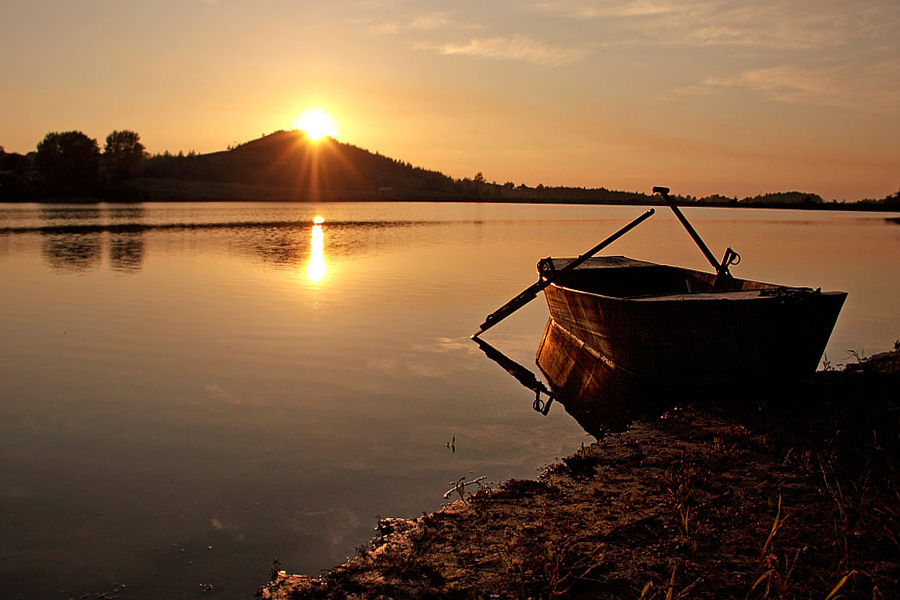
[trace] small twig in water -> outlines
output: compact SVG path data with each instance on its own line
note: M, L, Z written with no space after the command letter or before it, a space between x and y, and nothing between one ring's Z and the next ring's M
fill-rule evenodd
M444 499L448 499L452 494L457 493L461 500L465 500L466 487L474 484L478 485L480 490L484 487L481 482L485 480L487 476L481 476L468 482L465 481L466 477L464 476L455 482L454 486L446 492L443 496ZM472 495L471 491L468 495Z
M862 364L868 360L866 356L864 351L860 351L852 349L846 351L855 358L858 364Z

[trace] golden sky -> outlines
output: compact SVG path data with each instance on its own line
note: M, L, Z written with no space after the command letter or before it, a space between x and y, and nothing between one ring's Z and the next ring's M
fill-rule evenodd
M340 140L461 179L482 172L488 181L649 191L653 185L668 185L679 194L745 196L771 191L803 190L835 199L881 198L900 189L900 3L895 0L500 0L482 1L331 0L324 2L286 0L5 0L0 7L0 142L7 151L28 153L50 131L80 130L101 142L113 129L137 130L150 152L216 151L293 125L301 111L318 105L337 120Z

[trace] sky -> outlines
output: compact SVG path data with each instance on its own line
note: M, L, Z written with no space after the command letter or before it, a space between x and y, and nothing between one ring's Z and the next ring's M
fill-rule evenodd
M290 130L303 110L320 106L338 122L336 139L459 179L482 173L487 182L595 187L646 192L661 184L682 195L751 196L766 192L800 190L839 200L885 197L900 190L900 8L898 0L459 0L328 0L324 2L277 0L4 0L0 7L0 144L9 152L31 152L48 132L79 130L102 143L112 130L137 130L149 152L213 152L280 130Z

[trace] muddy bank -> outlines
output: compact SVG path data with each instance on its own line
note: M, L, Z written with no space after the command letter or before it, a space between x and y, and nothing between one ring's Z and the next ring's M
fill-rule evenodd
M264 599L555 598L900 598L900 352L885 354L845 371L819 373L813 382L782 395L771 394L736 410L723 410L721 401L709 406L684 406L584 447L534 480L514 480L459 500L437 512L412 520L386 519L378 523L377 537L354 558L316 579L274 570L273 581L259 592Z

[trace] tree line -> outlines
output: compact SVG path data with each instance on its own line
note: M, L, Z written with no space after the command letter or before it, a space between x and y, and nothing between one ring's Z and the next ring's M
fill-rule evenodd
M0 146L0 198L8 200L25 199L36 199L49 196L60 196L103 195L140 176L148 155L138 133L130 130L116 130L107 135L102 152L98 141L79 131L53 132L46 134L35 150L26 155L7 153Z
M488 182L481 171L472 178L457 179L348 144L329 139L314 145L300 132L279 131L223 151L204 154L166 153L149 156L136 131L118 130L107 135L102 152L98 141L79 131L49 132L33 151L25 155L0 151L0 202L72 197L139 200L154 198L160 192L148 184L151 179L171 182L177 199L192 185L203 181L227 186L283 189L284 198L304 197L308 190L318 189L337 198L350 196L386 200L429 200L650 205L660 201L647 193L580 187L552 186ZM675 196L680 204L737 207L874 210L897 210L900 205L900 192L881 199L866 199L855 202L828 202L816 194L801 192L776 192L741 199L717 195L703 197ZM214 189L214 197L228 200L220 185Z

